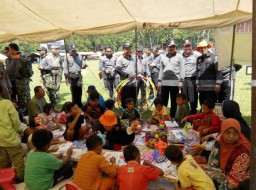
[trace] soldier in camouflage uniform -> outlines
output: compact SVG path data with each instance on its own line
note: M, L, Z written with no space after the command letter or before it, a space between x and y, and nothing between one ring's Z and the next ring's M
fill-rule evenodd
M47 90L47 94L50 100L53 105L56 105L56 99L59 95L60 85L62 78L63 69L62 62L61 58L58 52L57 53L58 46L51 46L51 53L44 58L41 62L39 68L40 69L46 71L47 71L43 76L44 83Z
M13 43L12 43L10 44L9 45L10 53L12 54L13 58L12 58L14 63L15 71L15 77L14 75L17 90L17 94L18 98L19 106L22 111L24 115L28 115L28 105L31 99L29 82L30 84L30 78L26 77L20 73L23 66L22 64L25 59L25 56L21 55L20 51L19 53L19 48L17 44Z

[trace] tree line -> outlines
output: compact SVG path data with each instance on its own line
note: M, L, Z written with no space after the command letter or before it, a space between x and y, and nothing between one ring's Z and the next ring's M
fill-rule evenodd
M188 39L192 42L192 46L195 47L198 42L203 39L207 40L212 44L214 43L213 34L213 29L199 30L194 30L172 29L166 29L152 29L138 30L138 34L137 37L138 41L138 45L145 47L152 47L156 46L160 49L165 49L166 43L170 40L174 40L179 48L181 48L184 40ZM66 38L67 48L72 42L76 45L79 51L83 51L84 52L89 51L98 52L101 46L111 46L114 52L122 50L122 45L126 42L133 44L133 49L135 46L135 31L131 31L123 33L108 35L99 35L95 36L87 35L82 36L78 35L75 35L67 39ZM36 51L40 44L34 43L26 42L15 40L17 41L12 41L19 45L21 51L25 54L30 54ZM0 43L0 48L2 51L8 43Z

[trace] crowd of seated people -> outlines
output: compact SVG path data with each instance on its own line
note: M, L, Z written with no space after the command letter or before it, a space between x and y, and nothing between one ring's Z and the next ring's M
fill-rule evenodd
M7 109L0 109L0 123L3 124L0 130L0 168L14 167L16 171L16 183L25 181L27 188L33 190L40 186L42 190L51 188L61 180L69 178L74 174L73 184L82 189L110 189L117 186L121 189L146 189L149 181L153 181L164 174L162 170L147 161L141 165L140 151L134 144L135 133L139 130L133 123L142 119L133 99L128 97L125 102L126 106L120 118L115 111L115 101L110 99L105 102L103 107L100 102L100 95L94 88L90 87L89 96L89 101L81 108L73 102L66 102L61 111L55 110L53 106L45 101L43 88L38 86L34 88L35 96L29 107L29 117L28 121L22 117L16 104L8 100L0 98L0 105ZM192 155L184 155L182 151L174 145L169 145L165 151L165 155L173 164L177 165L179 184L181 188L208 189L236 189L248 184L250 168L249 164L251 147L250 142L250 128L242 117L239 106L235 101L225 100L222 106L224 118L223 122L213 111L215 103L210 100L205 100L202 105L202 113L190 115L186 102L186 95L178 94L176 99L178 107L175 119L171 117L161 98L154 99L155 108L150 118L146 122L157 125L162 121L175 120L184 128L183 122L191 122L194 130L200 134L201 142L191 147ZM75 173L72 169L72 165L69 160L72 155L72 149L67 150L65 157L58 155L58 158L52 154L55 150L49 146L77 140L85 141L88 151L80 157ZM122 148L126 165L119 167L114 157L107 161L101 154L103 149L118 150ZM57 130L63 131L64 140L53 139L52 131ZM122 125L121 119L129 120L129 126ZM27 152L21 147L21 142L27 143ZM98 134L105 134L104 139Z

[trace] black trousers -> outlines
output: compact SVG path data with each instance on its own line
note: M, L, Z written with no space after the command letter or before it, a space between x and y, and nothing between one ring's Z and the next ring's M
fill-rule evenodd
M16 100L17 102L17 93L16 82L15 81L11 81L12 86L11 90L12 90L11 100Z
M195 89L194 97L194 101L190 101L188 98L188 101L190 106L191 112L191 114L196 114L197 113L198 99L198 94L196 90L196 86L195 88L194 91Z
M157 95L158 97L161 96L161 89L162 88L158 89L158 81L159 73L151 73L151 79L157 90ZM153 92L152 88L150 94L154 93Z
M209 100L210 99L214 101L216 104L217 100L217 96L215 91L200 91L199 94L199 101L201 106L205 100Z
M184 81L183 86L182 92L186 95L187 101L189 103L191 111L191 114L195 114L197 113L198 97L198 93L196 89L196 78L194 77L186 77Z
M109 92L110 98L112 98L113 100L114 96L113 98L114 90L113 92L114 87L115 79L105 79L106 87Z
M53 179L54 177L54 185L55 185L62 180L65 179L71 178L73 175L73 167L72 162L68 162L66 166L63 167L56 171L55 171L54 175Z
M82 101L81 103L82 93L82 84L81 86L77 84L80 79L79 78L77 79L70 78L70 88L72 95L72 102L76 103L79 107L82 107Z
M158 79L159 75L159 73L151 73L151 78L153 83L156 87L157 88Z
M176 96L177 96L179 92L179 88L175 86L176 87L170 86L162 86L161 91L161 97L163 101L165 106L167 107L168 106L169 96L170 94L171 102L170 116L173 118L175 117L175 115L177 107L176 100Z
M126 108L125 102L127 98L133 98L134 100L135 105L137 101L136 86L134 85L125 85L122 90L121 95L121 104L124 109Z
M221 90L218 94L218 102L221 103L226 99L229 99L230 97L230 92L231 88L229 84L229 81L224 81L226 82L222 82L221 89Z
M139 91L141 91L141 101L144 101L146 98L146 83L145 85L144 81L140 80L137 82L137 99L138 97Z

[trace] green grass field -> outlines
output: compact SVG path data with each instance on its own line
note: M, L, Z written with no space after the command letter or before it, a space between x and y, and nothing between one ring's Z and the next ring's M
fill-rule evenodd
M236 78L235 93L235 100L239 103L241 110L242 114L248 123L250 124L251 120L251 76L245 74L245 65L237 74ZM87 98L87 93L86 93L88 85L95 85L97 90L102 94L105 100L109 98L108 92L106 92L104 88L103 81L99 79L98 74L98 61L86 61L89 66L87 69L82 72L83 78L83 92L82 101L85 102ZM69 87L65 83L64 76L63 78L60 90L61 97L58 103L57 108L57 109L61 109L64 102L72 100L71 99L71 95ZM32 79L33 82L30 83L31 91L31 96L33 96L34 95L33 88L38 85L42 85L42 82L40 80L40 73L38 69L38 65L34 64L33 66L34 72ZM144 119L148 118L152 111L152 107L151 110L144 114L143 115ZM48 97L46 97L47 99L48 101Z

